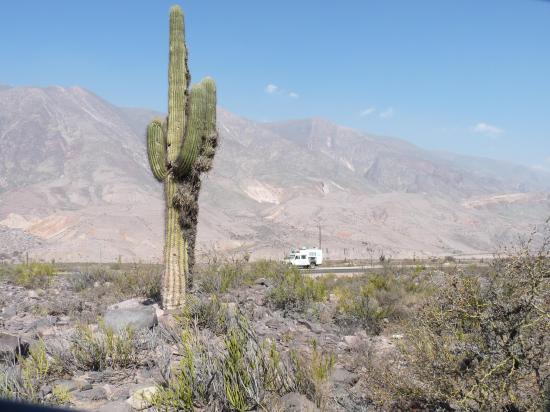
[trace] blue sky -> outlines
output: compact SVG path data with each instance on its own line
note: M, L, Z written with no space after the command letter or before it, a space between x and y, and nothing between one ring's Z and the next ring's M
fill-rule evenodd
M388 0L325 1L189 0L180 2L186 14L186 28L193 81L210 74L217 80L220 104L236 114L262 121L319 116L366 132L403 138L425 148L498 158L550 169L550 2L531 0ZM80 85L121 106L137 106L165 110L167 97L167 59L168 11L171 1L23 1L2 1L0 33L0 83L15 85Z

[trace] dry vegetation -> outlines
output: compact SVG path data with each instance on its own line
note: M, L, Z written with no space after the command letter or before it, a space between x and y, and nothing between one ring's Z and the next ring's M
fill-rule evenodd
M128 376L140 368L156 369L158 389L149 401L156 410L285 410L284 394L302 393L314 407L324 410L503 410L507 411L548 410L550 404L550 251L548 240L537 237L539 248L532 241L496 259L489 269L451 267L445 272L418 267L412 269L386 265L383 270L355 277L324 276L314 279L276 262L217 257L197 269L193 290L184 309L172 321L146 331L108 329L99 318L105 306L136 296L159 300L160 267L148 265L91 266L69 270L45 263L2 268L2 281L32 289L64 288L74 299L55 299L32 309L45 314L65 314L75 321L71 334L60 346L37 341L26 355L4 363L0 375L0 397L74 406L71 393L53 382L89 371L107 371ZM335 376L339 373L354 375L344 386ZM329 345L326 336L336 336L337 342ZM261 327L270 322L275 325L267 332ZM51 390L45 395L43 385L50 382Z

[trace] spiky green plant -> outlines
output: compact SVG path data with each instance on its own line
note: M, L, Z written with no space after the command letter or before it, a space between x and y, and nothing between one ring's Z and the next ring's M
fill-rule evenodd
M213 79L206 78L189 89L190 77L187 64L187 49L185 44L183 12L179 6L173 6L170 11L169 89L168 94L168 115L165 121L153 120L149 125L147 131L147 143L149 163L155 178L164 183L166 204L164 257L165 271L163 279L162 302L164 309L173 310L184 304L186 286L191 280L191 274L194 263L194 251L198 212L198 199L201 183L201 174L210 170L217 145L218 137L216 129L216 88Z

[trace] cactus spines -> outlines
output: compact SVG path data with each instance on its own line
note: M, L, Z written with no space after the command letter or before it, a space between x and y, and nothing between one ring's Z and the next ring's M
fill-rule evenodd
M170 11L169 89L168 94L168 115L166 121L152 120L147 129L147 149L150 166L156 179L163 182L166 202L164 259L165 269L163 280L162 303L165 310L175 310L184 303L186 287L190 282L194 263L194 251L198 213L198 199L201 183L201 174L210 170L217 145L218 136L216 128L216 89L214 81L208 77L189 89L190 77L187 65L187 51L184 39L184 18L180 6L173 6Z

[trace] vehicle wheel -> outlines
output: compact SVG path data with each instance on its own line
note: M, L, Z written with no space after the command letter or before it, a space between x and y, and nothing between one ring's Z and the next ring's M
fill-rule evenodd
M313 269L315 267L315 263L313 262L311 262L309 266L310 269Z

